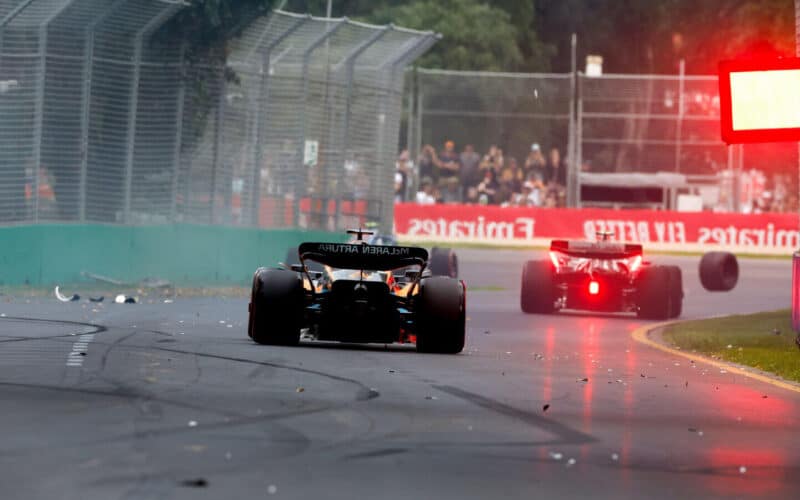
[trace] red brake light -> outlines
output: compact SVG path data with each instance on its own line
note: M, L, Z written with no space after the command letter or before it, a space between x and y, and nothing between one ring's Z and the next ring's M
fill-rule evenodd
M589 284L589 294L592 295L597 295L599 292L599 283L596 281L591 281Z

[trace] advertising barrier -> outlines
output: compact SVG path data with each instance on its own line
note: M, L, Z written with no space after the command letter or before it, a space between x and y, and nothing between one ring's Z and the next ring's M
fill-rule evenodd
M407 203L395 205L395 230L399 238L412 242L455 242L523 246L545 246L554 238L594 240L596 231L613 231L616 240L643 244L652 249L674 251L700 251L724 249L743 253L762 254L791 254L800 247L799 219L797 214L744 214L639 210L590 209L507 207L472 205L422 205Z

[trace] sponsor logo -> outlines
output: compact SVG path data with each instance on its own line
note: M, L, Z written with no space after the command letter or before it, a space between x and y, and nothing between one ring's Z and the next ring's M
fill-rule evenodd
M317 246L317 250L321 253L332 255L376 256L401 257L410 256L410 248L406 247L380 246L366 245L338 244L322 243Z
M520 217L507 221L487 221L484 216L479 216L473 219L449 220L443 218L433 219L411 218L409 222L409 228L407 234L413 236L426 236L448 238L492 239L515 239L532 240L535 235L535 217Z

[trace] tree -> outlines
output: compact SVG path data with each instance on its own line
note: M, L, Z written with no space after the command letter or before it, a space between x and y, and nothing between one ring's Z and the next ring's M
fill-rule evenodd
M517 71L524 67L525 60L517 42L519 31L512 23L510 14L502 9L474 0L414 0L406 4L381 8L371 14L368 20L382 24L392 22L402 26L441 33L443 37L419 62L420 66L464 70Z

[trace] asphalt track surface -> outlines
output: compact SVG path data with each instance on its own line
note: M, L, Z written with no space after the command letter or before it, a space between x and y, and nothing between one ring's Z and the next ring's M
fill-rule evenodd
M458 356L422 355L407 347L319 345L287 348L257 346L246 337L246 299L202 298L135 305L60 303L51 298L23 299L0 298L0 486L2 499L339 498L796 498L800 489L800 394L667 354L631 340L630 332L644 323L633 317L583 314L525 315L518 310L519 276L527 251L460 250L461 270L469 286L467 348ZM788 306L791 267L788 261L743 261L739 287L728 295L703 292L696 276L697 257L664 258L683 267L686 294L684 317L769 310Z

